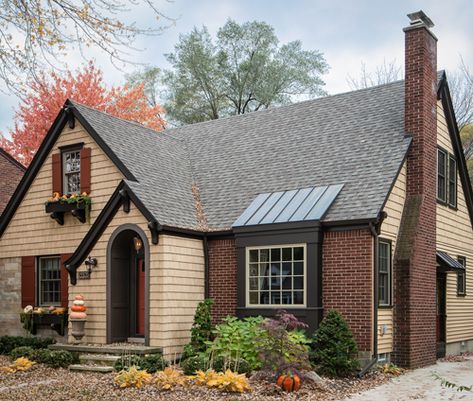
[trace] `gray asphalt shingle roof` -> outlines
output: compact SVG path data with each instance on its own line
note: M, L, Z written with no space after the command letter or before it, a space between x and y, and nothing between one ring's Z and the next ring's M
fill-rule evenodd
M190 228L199 227L192 187L193 182L197 185L208 226L210 230L228 229L259 194L318 186L344 184L343 188L323 219L328 222L376 217L380 211L408 150L411 138L404 136L404 81L400 81L377 87L331 96L282 107L190 125L157 133L134 123L124 121L75 103L79 111L139 181L131 187L161 224Z

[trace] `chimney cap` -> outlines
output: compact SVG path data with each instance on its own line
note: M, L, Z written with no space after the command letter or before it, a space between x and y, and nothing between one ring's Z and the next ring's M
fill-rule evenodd
M413 13L407 14L408 18L412 21L410 21L410 25L415 25L422 24L428 27L429 28L433 28L434 24L430 18L421 10L418 11Z

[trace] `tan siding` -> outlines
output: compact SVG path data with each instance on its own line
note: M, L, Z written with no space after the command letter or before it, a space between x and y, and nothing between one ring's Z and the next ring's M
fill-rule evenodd
M381 227L380 238L392 240L392 256L394 257L399 230L405 201L406 191L406 162L402 167L391 192L386 203L384 210L387 214L387 217L384 221ZM392 309L378 309L378 353L389 353L393 351L393 316ZM383 336L380 335L384 325L386 325L387 330Z
M457 176L458 188L458 209L454 210L437 203L437 249L444 251L455 257L459 255L467 257L467 295L459 298L456 293L457 276L454 272L447 275L447 343L465 340L473 339L473 232L460 179ZM453 148L448 131L442 105L438 102L438 144L453 154Z
M122 178L121 174L113 163L87 133L83 127L77 122L75 128L71 129L66 126L57 141L17 210L9 225L0 240L0 256L5 257L14 257L34 255L69 253L73 252L93 223L114 190ZM59 146L83 142L85 147L90 147L92 151L91 168L91 188L92 206L90 223L82 224L69 213L65 215L64 225L60 226L44 212L44 202L51 196L52 188L52 168L51 155L59 151Z
M175 353L181 353L183 345L188 342L196 306L204 297L204 262L203 245L201 240L164 235L160 236L158 245L151 244L147 221L132 203L130 213L126 214L120 209L90 253L98 262L90 280L79 280L76 286L70 288L70 301L77 294L84 295L88 308L88 320L86 326L86 336L85 341L93 343L106 343L106 256L108 241L115 229L121 225L129 223L137 225L147 234L150 245L150 345L162 347L167 357L173 357Z

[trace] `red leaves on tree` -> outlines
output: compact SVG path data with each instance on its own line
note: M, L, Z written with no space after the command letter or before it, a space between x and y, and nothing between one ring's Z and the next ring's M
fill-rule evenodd
M0 137L0 145L25 165L29 164L54 120L65 102L68 98L125 120L134 121L157 131L164 130L165 122L162 116L164 112L163 107L150 105L145 95L143 85L132 87L125 86L108 89L104 84L102 71L91 62L75 74L69 72L63 76L53 72L50 76L42 75L30 85L30 90L15 115L14 128L11 132L12 141L4 137Z

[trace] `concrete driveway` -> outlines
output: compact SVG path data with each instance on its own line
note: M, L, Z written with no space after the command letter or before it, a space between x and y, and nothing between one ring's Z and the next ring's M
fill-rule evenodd
M419 400L431 401L448 400L473 400L473 392L465 391L459 392L454 389L449 389L441 386L440 380L435 380L432 374L435 373L451 382L460 385L469 386L473 385L473 357L466 357L462 362L439 362L434 365L409 372L399 377L395 378L391 381L378 387L348 398L343 401L396 401Z

